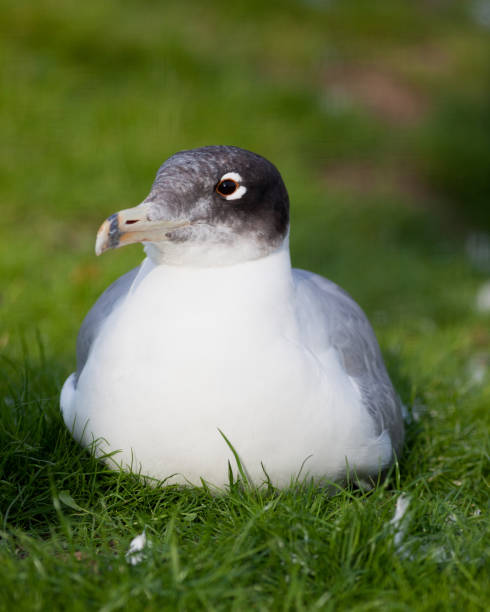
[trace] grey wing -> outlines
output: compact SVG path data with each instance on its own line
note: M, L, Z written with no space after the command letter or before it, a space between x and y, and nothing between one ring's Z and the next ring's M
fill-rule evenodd
M126 296L140 268L137 267L120 277L105 290L85 317L78 334L76 347L77 365L77 370L75 376L75 386L88 358L93 343L98 334L101 327L105 320L109 316L120 299Z
M388 430L395 453L400 454L404 437L404 428L401 402L389 378L377 340L368 319L360 307L347 293L334 283L321 276L302 270L294 270L294 279L300 298L310 303L325 320L324 337L320 341L334 347L347 374L353 379L359 390L362 401L374 421L378 436L383 430Z

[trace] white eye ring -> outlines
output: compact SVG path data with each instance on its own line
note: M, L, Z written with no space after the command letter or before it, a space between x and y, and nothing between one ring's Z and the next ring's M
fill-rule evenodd
M237 189L231 194L227 196L223 196L227 200L233 200L240 199L245 194L247 190L245 186L241 185L242 178L241 175L235 172L228 172L222 176L219 182L226 180L231 180L239 185Z

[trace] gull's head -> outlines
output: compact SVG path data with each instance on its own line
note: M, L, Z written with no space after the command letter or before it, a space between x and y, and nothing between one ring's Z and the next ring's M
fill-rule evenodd
M203 266L225 265L264 257L280 247L287 236L289 224L289 201L287 191L279 173L273 164L257 154L232 146L209 146L177 153L170 158L159 168L149 196L139 206L114 213L101 226L97 234L96 254L136 242L143 242L148 255L154 262Z

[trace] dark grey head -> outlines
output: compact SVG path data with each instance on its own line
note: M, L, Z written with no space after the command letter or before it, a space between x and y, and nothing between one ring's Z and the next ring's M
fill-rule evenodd
M273 164L257 154L232 146L210 146L176 153L159 168L149 196L138 206L112 215L100 228L96 246L96 253L134 242L148 242L147 252L153 259L166 262L199 265L223 265L265 256L280 247L287 235L289 224L289 201L287 191L279 173Z

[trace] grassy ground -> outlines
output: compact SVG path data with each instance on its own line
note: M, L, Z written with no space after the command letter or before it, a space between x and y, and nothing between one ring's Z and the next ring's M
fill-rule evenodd
M227 609L484 610L489 604L488 545L489 313L476 309L476 298L490 271L489 212L488 6L483 2L212 2L61 2L1 2L0 165L1 383L0 460L0 609ZM96 227L109 214L143 200L159 163L178 149L221 143L237 144L267 156L279 166L289 188L293 207L292 252L295 265L320 272L341 284L362 304L375 325L394 382L413 413L404 457L387 484L371 493L340 491L332 497L308 485L284 491L250 491L233 484L226 495L214 496L200 489L147 488L134 476L110 472L77 447L65 430L58 412L58 393L64 379L74 368L74 339L83 315L108 283L141 259L140 247L130 247L95 260L93 248ZM129 566L124 556L131 539L144 529L153 544L141 565ZM401 492L411 498L398 547L390 520Z

